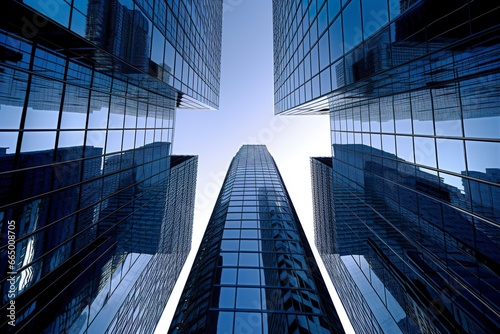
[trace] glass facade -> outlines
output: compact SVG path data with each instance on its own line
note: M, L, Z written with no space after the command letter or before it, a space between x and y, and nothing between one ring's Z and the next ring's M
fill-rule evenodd
M190 247L197 159L170 156L176 108L215 108L218 104L221 47L222 1L185 0L153 1L114 0L56 1L9 1L5 2L0 15L0 212L1 241L0 246L1 332L74 333L120 333L127 329L137 333L152 332ZM15 233L15 258L9 258L9 230ZM9 305L15 303L15 328L8 323ZM157 301L153 309L150 303L153 298Z
M329 214L317 214L318 233L331 235L332 249L318 241L325 262L354 327L360 333L388 332L420 333L490 333L499 331L499 237L500 103L500 43L499 4L486 1L396 1L374 0L284 1L274 0L275 54L275 110L277 114L329 114L331 122L332 152L332 179L315 172L325 182L320 188L331 182L332 210ZM317 200L328 203L323 194Z
M342 327L301 226L275 163L264 145L244 145L233 159L192 268L168 333L344 333Z

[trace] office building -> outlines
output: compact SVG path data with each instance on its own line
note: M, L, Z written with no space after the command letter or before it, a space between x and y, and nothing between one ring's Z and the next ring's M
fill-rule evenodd
M244 145L233 159L230 166L174 316L169 333L344 333L339 319L274 160L264 145Z
M171 155L176 108L214 109L218 107L221 51L222 1L189 0L141 1L130 0L46 1L8 1L3 3L0 22L0 225L2 236L0 246L1 289L0 328L1 333L152 333L190 248L196 177L197 157ZM15 258L8 258L8 228L15 226ZM10 304L15 304L15 327L10 324Z
M331 235L316 242L356 332L363 333L493 333L500 329L499 261L498 170L500 163L499 137L500 115L500 44L499 4L485 1L419 1L349 0L284 1L274 0L275 110L277 114L330 114L332 142L332 167L316 159L313 166L317 202L315 208L331 202L331 210L316 211L316 235ZM331 177L319 170L331 169ZM323 192L329 183L332 192Z

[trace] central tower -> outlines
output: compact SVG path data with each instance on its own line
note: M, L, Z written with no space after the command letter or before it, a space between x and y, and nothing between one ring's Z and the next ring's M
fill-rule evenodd
M273 158L264 145L244 145L233 159L204 236L170 328L171 333L344 333L342 327L293 206Z

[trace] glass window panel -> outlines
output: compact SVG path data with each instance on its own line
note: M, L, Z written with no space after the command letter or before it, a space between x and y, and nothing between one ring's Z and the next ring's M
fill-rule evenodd
M61 129L84 129L86 125L87 115L87 105L89 97L89 90L79 87L71 85L66 85L65 96L63 106L63 110L61 122Z
M86 145L89 149L90 150L90 147L96 148L101 150L100 154L104 153L102 151L104 148L106 137L106 131L88 131L87 134ZM94 149L91 150L94 151Z
M71 30L76 33L83 37L86 37L87 17L83 15L78 11L77 10L73 10L71 22Z
M394 135L382 135L382 150L386 152L394 154L396 153L395 148L395 140Z
M225 229L223 232L223 237L224 239L239 238L240 234L240 230L238 229Z
M46 150L54 150L56 133L55 131L53 132L24 132L22 140L21 152L30 152Z
M121 151L122 147L122 139L123 131L121 130L109 130L107 135L106 146L106 153L111 153Z
M233 268L221 268L221 279L220 283L223 284L230 284L234 285L236 281L236 279L237 269Z
M397 154L398 158L402 159L409 162L414 162L413 145L412 137L410 136L396 136L397 150Z
M318 31L319 35L321 35L328 25L327 10L327 5L323 6L319 14L318 15Z
M259 247L258 245L258 241L254 240L241 240L240 245L240 251L258 251Z
M415 161L418 164L426 165L424 166L436 167L436 156L434 140L433 138L426 138L415 136L414 139Z
M320 40L319 45L320 68L320 70L324 69L325 67L329 65L330 61L329 48L329 35L327 31L322 37Z
M145 140L145 145L150 144L154 142L154 130L148 130L146 131Z
M82 131L61 131L59 137L58 147L74 147L83 146L84 144L84 132Z
M346 53L362 41L362 30L361 19L360 0L352 0L342 12L343 20L344 42L344 47Z
M222 265L225 266L234 266L238 265L238 253L233 253L221 252L222 260Z
M237 292L236 307L244 309L261 309L260 295L260 288L237 288Z
M258 236L257 230L251 229L244 229L242 230L241 231L241 238L246 238L248 239L257 238Z
M228 287L219 287L221 288L216 287L215 289L220 289L220 295L218 305L216 305L216 307L223 308L234 308L235 300L236 288ZM215 296L218 294L214 293L212 294Z
M464 148L464 144L462 140L442 139L436 139L437 147L439 168L442 169L454 172L459 174L465 171L465 163Z
M372 35L376 32L384 25L388 22L389 18L388 10L387 5L387 0L362 0L363 18L363 25L364 37L367 38Z
M331 68L328 68L321 72L320 77L321 95L327 94L327 93L331 92L332 88L331 90L330 69Z
M232 333L234 332L233 327L234 312L219 312L217 319L217 330L216 334L223 334Z
M16 152L17 143L18 139L18 132L1 132L0 130L0 141L2 148L2 149L6 149L5 153L7 154L11 154ZM3 171L3 166L1 170Z
M123 134L123 145L122 150L126 150L133 149L135 146L135 131L133 130L125 130Z
M25 128L30 129L56 129L59 116L59 113L62 94L62 83L54 80L49 80L34 76L29 97L29 101L25 123Z
M330 46L330 52L331 60L334 61L343 55L343 51L344 49L342 39L342 33L341 18L340 15L330 27L329 32Z
M258 267L259 265L259 254L257 253L241 253L240 252L239 261L240 259L239 266L244 267L242 266L254 267Z
M151 52L151 60L155 62L156 64L160 65L163 63L165 46L164 45L165 39L164 37L156 27L154 27L153 32L153 38Z
M466 141L467 167L468 167L469 175L472 176L471 172L480 172L484 174L493 173L494 171L493 169L498 169L500 165L500 143L494 142ZM475 177L484 178L479 176L481 175L477 173ZM486 169L492 169L490 172ZM498 180L496 181L491 180L494 182L498 182Z
M238 269L238 284L241 285L260 285L260 274L259 269L249 269L243 268L245 269Z
M145 140L145 131L143 130L138 130L136 131L135 148L138 148L144 146Z
M222 240L221 245L221 250L232 251L238 251L239 243L239 241L237 240Z
M137 101L129 99L128 98L126 102L125 119L125 127L128 128L136 128L137 118L137 110L138 106Z
M242 222L242 228L257 228L257 221L253 220L247 220Z
M112 96L111 99L108 128L123 128L124 121L125 99L122 97Z
M65 27L68 27L69 22L70 6L69 4L63 1L59 1L54 3L54 5L49 2L42 1L36 0L25 0L24 3L47 16L60 24ZM54 11L54 7L58 9Z
M405 93L406 94L401 94L394 96L394 115L397 133L402 133L411 134L412 132L411 113L410 98L409 94Z
M22 111L22 107L16 107L3 104L0 107L0 129L17 129L20 127L20 123Z
M234 323L234 333L246 333L259 334L263 333L262 328L262 324L261 313L241 312L237 312Z
M328 11L329 21L331 22L336 16L339 13L340 9L340 5L339 0L329 0L328 2L327 0L328 6Z
M402 10L401 7L404 4L399 0L389 0L389 4L390 14L391 20L397 16Z

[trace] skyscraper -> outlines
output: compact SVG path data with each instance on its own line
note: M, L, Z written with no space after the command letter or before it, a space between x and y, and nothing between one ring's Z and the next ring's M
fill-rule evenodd
M169 333L340 333L344 332L295 211L275 163L264 145L244 145L233 159L214 209L170 327Z
M500 85L499 4L485 1L432 1L338 0L296 1L274 0L275 110L277 114L330 114L333 155L331 165L317 158L313 162L317 235L330 236L316 241L336 288L356 331L360 333L496 333L500 326L499 259L498 172L500 165ZM321 207L330 203L330 209Z
M176 107L212 109L218 107L221 51L222 1L164 0L10 1L3 2L0 20L0 211L1 242L0 247L1 289L0 332L75 333L149 333L153 331L190 248L197 161L196 157L170 156Z

